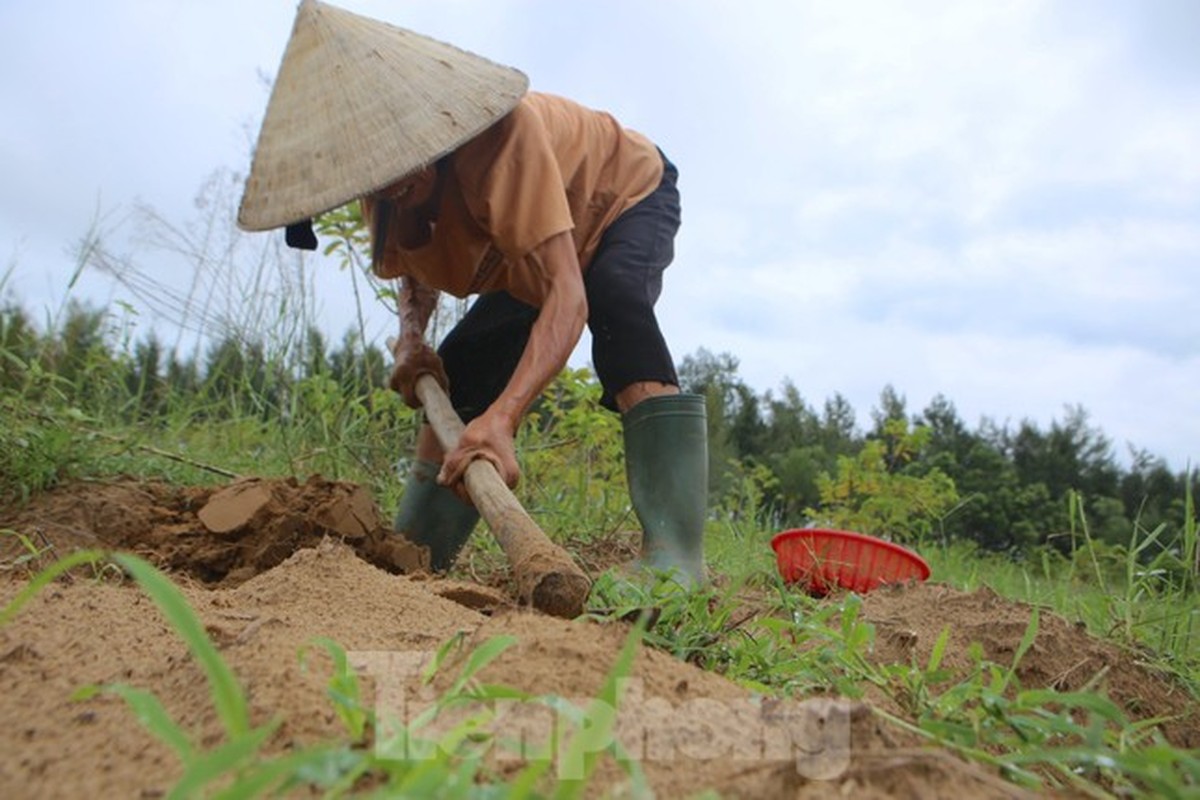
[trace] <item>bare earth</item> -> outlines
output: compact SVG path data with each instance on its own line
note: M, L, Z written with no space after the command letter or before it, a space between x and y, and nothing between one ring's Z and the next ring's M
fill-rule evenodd
M81 547L120 549L145 556L175 578L247 692L255 723L284 719L266 748L272 754L345 734L324 691L332 666L324 651L312 648L304 666L297 655L318 636L341 643L361 672L366 695L383 712L412 708L426 689L394 659L428 655L457 633L473 644L504 633L519 640L479 676L483 681L584 703L598 692L630 629L624 624L557 620L517 607L502 591L479 584L430 579L421 572L422 554L395 540L370 496L358 486L313 478L306 482L256 479L217 489L128 481L77 484L46 494L20 510L0 510L0 529L16 530L61 555ZM175 719L209 748L222 739L204 675L149 599L131 582L111 574L95 579L78 572L47 587L0 633L0 786L5 797L160 797L181 773L173 752L141 727L124 702L108 694L84 701L71 699L80 686L120 682L155 692ZM658 797L681 797L710 788L734 797L1010 797L1024 794L995 775L904 733L863 704L830 697L791 702L762 700L736 684L645 647L639 653L617 726L622 742L640 761ZM945 666L966 670L970 643L979 642L989 660L1009 664L1029 623L1031 609L984 591L969 593L927 584L881 589L865 597L864 613L879 631L872 657L878 664L924 662L944 626L952 628ZM1099 685L1135 719L1174 716L1162 730L1179 747L1200 748L1200 712L1188 694L1126 652L1044 612L1037 639L1017 671L1021 686L1069 690ZM0 607L17 595L32 573L14 564L21 552L15 537L0 538ZM626 773L607 759L593 780L594 794L622 794ZM501 774L522 766L516 754L497 754ZM527 731L548 731L544 717L525 721Z

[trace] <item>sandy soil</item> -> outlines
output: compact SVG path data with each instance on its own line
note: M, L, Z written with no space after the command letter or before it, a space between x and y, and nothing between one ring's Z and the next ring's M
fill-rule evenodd
M597 693L629 630L626 624L557 620L518 607L503 591L481 584L429 578L421 572L423 554L395 541L369 495L358 486L315 478L303 483L256 479L217 489L128 481L76 484L45 495L20 510L0 510L0 528L18 531L61 555L81 546L120 549L141 554L173 574L247 692L255 722L283 717L267 749L276 753L343 733L325 692L331 662L319 649L302 666L297 653L316 637L330 637L349 650L372 703L402 717L433 690L421 686L410 666L458 633L469 645L503 634L518 641L479 676L483 681L584 702ZM124 702L110 696L71 700L80 686L119 682L154 691L174 717L211 747L222 732L203 675L146 595L119 576L74 575L46 587L0 634L0 782L5 797L162 797L181 772L171 750L139 726ZM766 701L725 679L644 647L639 653L618 722L620 740L638 757L658 797L680 797L711 788L734 797L1013 797L1023 793L987 771L918 741L886 723L868 705L835 698ZM881 664L925 660L944 626L952 629L945 666L966 670L972 641L997 663L1010 663L1030 619L1031 609L984 591L968 593L931 584L881 589L865 597L864 614L879 630L872 658ZM1045 612L1037 639L1017 671L1022 686L1067 690L1099 685L1135 719L1175 716L1162 730L1177 746L1200 747L1200 711L1187 693L1135 657ZM0 604L8 602L28 580L14 536L0 540ZM597 794L625 791L625 773L607 760L593 782ZM523 706L510 718L534 739L551 722ZM495 753L500 773L520 767L519 753Z

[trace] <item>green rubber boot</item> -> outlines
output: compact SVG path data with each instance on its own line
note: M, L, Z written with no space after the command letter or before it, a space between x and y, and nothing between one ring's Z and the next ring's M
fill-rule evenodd
M643 401L624 414L623 421L627 476L632 503L643 529L641 566L673 573L678 582L690 588L704 581L703 539L708 485L708 465L705 399L699 395L681 394L655 397Z
M431 570L442 573L449 569L472 532L480 516L474 506L464 502L450 489L437 483L436 479L440 468L439 464L425 460L416 460L410 473L394 522L394 529L413 542L429 548Z

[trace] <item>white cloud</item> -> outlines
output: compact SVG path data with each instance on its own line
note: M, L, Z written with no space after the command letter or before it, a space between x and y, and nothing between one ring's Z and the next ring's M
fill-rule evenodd
M913 409L943 391L969 420L979 415L1047 421L1069 403L1082 402L1112 438L1144 444L1179 465L1200 455L1200 434L1185 409L1198 392L1200 276L1200 52L1190 38L1199 13L1189 0L1079 3L849 0L845 2L648 3L625 0L447 2L399 5L383 0L342 0L347 8L432 35L526 70L536 88L562 92L609 110L658 140L680 167L685 221L660 308L677 357L701 347L736 354L748 382L763 391L790 377L812 403L841 391L865 414L886 382L908 394ZM20 248L13 286L39 298L60 296L74 264L60 251L88 226L99 196L106 207L145 198L175 222L192 218L192 197L213 168L247 169L252 127L267 102L259 72L274 73L295 11L295 0L147 5L120 0L92 5L47 0L0 4L0 29L17 32L0 52L0 175L0 254ZM354 318L347 275L327 270L317 278L335 338ZM112 292L92 275L80 285L103 300ZM387 330L392 320L372 312L374 330Z

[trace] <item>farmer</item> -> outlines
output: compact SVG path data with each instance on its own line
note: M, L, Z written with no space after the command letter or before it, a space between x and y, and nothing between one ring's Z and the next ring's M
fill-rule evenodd
M488 459L511 488L520 478L513 437L524 414L566 364L587 323L592 335L592 356L605 407L622 415L630 496L643 529L641 562L690 584L702 581L707 456L703 397L681 394L673 362L653 312L680 220L675 168L651 142L605 114L555 96L528 92L525 75L433 40L311 0L302 2L266 114L238 220L251 231L287 226L289 245L315 248L310 217L359 198L371 232L373 268L378 277L399 279L400 335L392 344L396 361L391 384L413 408L420 406L414 388L418 376L431 373L443 386L467 426L455 450L444 454L428 424L423 426L395 522L397 531L429 549L433 569L448 570L480 517L461 482L472 459ZM443 291L458 297L479 296L435 352L424 342L425 327Z

